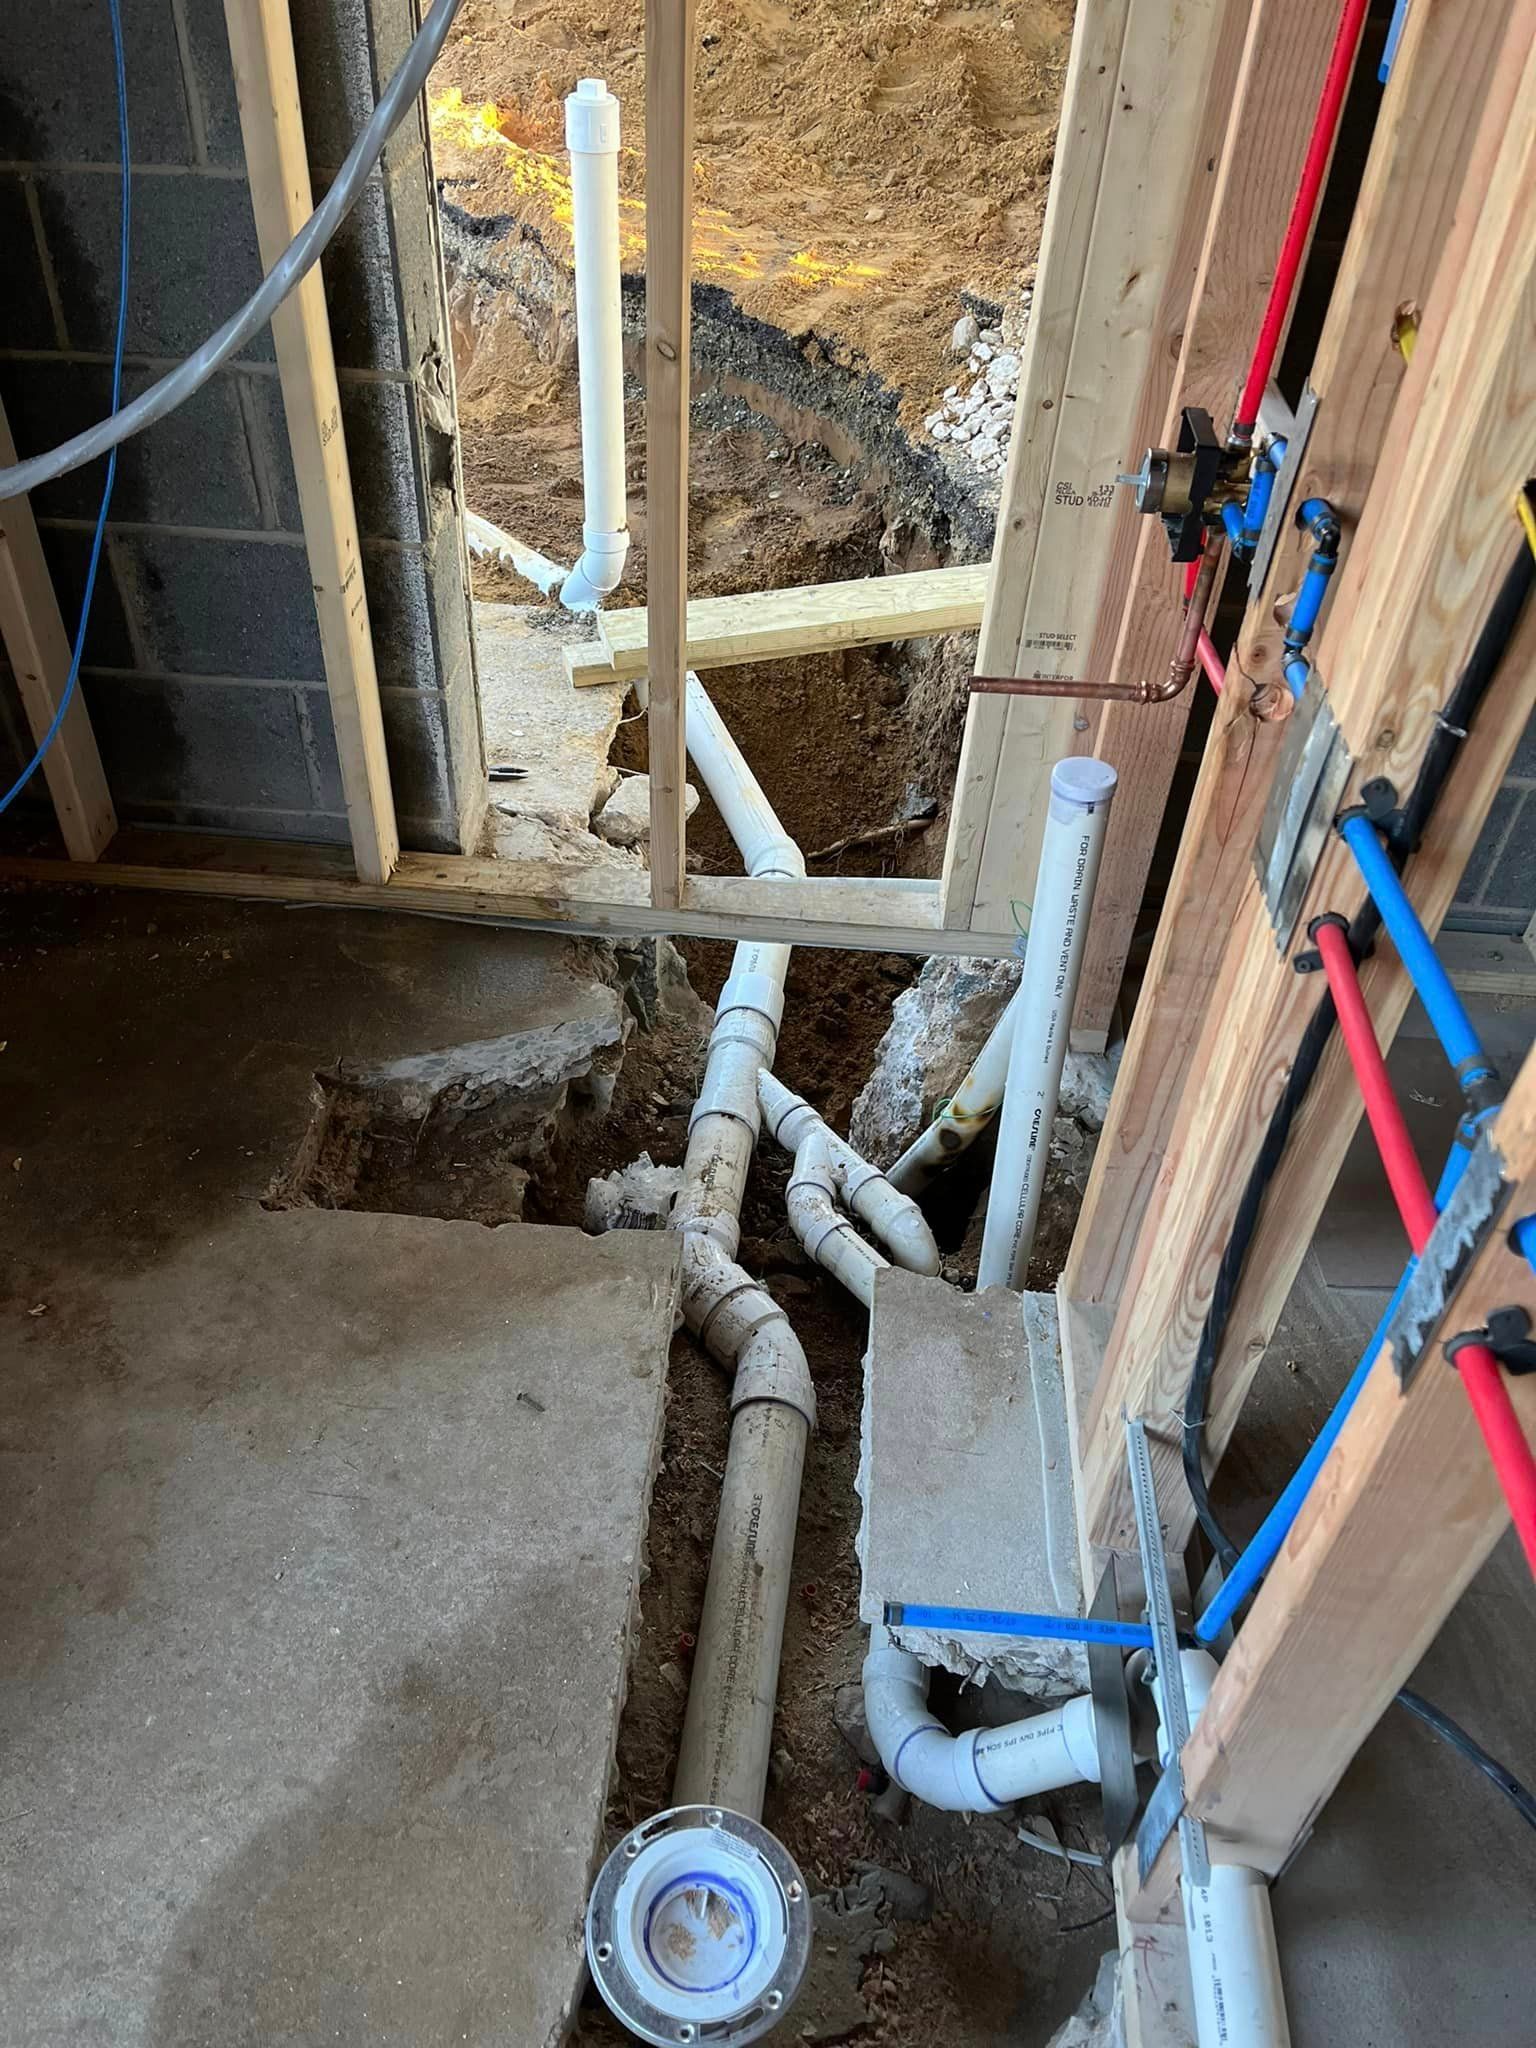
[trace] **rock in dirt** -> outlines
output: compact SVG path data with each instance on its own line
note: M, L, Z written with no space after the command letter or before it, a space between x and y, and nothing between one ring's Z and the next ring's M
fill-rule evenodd
M1047 2048L1125 2048L1126 2041L1119 1973L1119 1956L1113 1949L1102 1957L1093 1987L1077 2010L1052 2037Z
M645 847L650 841L650 802L649 777L644 774L625 775L592 820L592 829L601 839L619 847ZM691 785L684 785L685 816L692 816L699 803L699 792Z
M654 1165L648 1152L642 1152L636 1161L588 1183L583 1216L584 1229L594 1235L617 1229L665 1230L672 1205L683 1179L682 1167Z
M967 355L979 339L979 324L973 315L966 313L955 323L951 338L951 351L957 355Z
M912 987L895 1000L891 1025L877 1048L872 1075L854 1104L849 1141L872 1163L888 1167L933 1117L963 1079L1017 987L1022 966L1016 959L930 958ZM1092 1132L1103 1128L1119 1055L1119 1048L1107 1055L1069 1053L1064 1067L1060 1105L1062 1113Z
M872 1767L880 1762L878 1751L869 1732L862 1683L854 1681L839 1685L834 1693L833 1710L834 1722L843 1738L863 1764Z

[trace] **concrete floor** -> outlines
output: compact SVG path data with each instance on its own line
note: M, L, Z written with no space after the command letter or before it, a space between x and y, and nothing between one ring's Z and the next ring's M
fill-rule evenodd
M677 1273L673 1240L260 1206L306 1131L313 1072L586 1017L601 1030L616 999L562 942L426 923L113 895L0 898L6 1044L0 1054L0 1225L8 1255L0 1305L0 1750L3 1754L0 2037L10 2048L48 2044L555 2043L582 1978L580 1923L603 1816L661 1414Z

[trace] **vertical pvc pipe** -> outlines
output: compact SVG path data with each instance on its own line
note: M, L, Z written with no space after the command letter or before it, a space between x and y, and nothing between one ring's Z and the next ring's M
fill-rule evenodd
M1117 776L1109 764L1088 757L1061 760L1052 771L1050 800L1015 1016L995 1164L984 1231L977 1285L1021 1288L1032 1249L1088 923Z
M619 104L601 79L583 79L565 102L566 140L571 159L573 259L574 263L584 491L583 553L561 587L561 601L568 610L591 611L620 583L629 544L626 505L618 191Z

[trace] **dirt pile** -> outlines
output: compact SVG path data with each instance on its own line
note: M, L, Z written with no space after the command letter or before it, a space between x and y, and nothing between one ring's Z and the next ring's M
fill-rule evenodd
M707 0L700 12L695 146L696 276L728 289L744 310L795 335L815 330L848 366L871 369L906 395L913 420L944 385L948 337L967 293L1000 304L1029 276L1038 244L1072 17L1071 0L1023 0L968 6L925 0ZM626 269L643 269L643 0L470 0L434 77L434 146L438 172L476 213L510 215L562 258L568 251L569 201L563 153L562 98L579 76L602 75L625 104L626 140L621 162Z

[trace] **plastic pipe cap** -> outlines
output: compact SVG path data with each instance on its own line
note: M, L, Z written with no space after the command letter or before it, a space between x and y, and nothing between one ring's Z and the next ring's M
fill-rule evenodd
M1095 758L1074 756L1059 761L1051 772L1051 794L1053 799L1084 811L1091 811L1111 798L1117 786L1117 772L1111 765Z
M612 154L618 151L620 138L619 101L607 91L605 81L598 79L582 79L565 101L565 133L567 149L576 154Z

